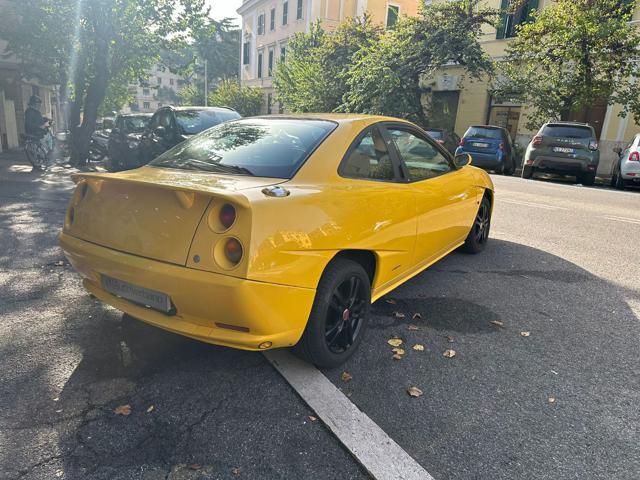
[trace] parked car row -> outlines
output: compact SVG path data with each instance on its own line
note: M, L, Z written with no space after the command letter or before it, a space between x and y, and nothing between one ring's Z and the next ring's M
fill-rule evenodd
M115 124L109 133L108 142L108 159L106 166L109 171L127 170L145 165L161 154L194 135L214 126L227 121L242 118L235 110L227 107L203 107L187 106L181 107L167 106L159 109L153 114L121 114L116 117Z

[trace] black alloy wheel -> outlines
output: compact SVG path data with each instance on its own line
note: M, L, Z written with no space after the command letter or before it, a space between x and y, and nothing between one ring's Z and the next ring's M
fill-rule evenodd
M370 288L369 285L364 285L359 276L353 275L336 287L330 301L325 324L325 341L330 351L339 354L348 350L355 342L361 330L362 320L367 294L365 290Z
M485 196L482 200L473 224L462 248L462 250L468 253L478 253L484 250L489 238L491 222L491 204L488 198Z

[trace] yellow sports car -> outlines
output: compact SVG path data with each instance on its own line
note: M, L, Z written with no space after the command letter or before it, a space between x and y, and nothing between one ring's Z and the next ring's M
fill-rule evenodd
M481 251L488 240L493 200L493 184L485 172L469 165L468 155L454 158L417 126L399 119L358 114L251 117L218 125L174 147L143 168L114 174L86 173L74 175L77 186L68 208L60 243L71 264L84 278L84 285L94 296L130 315L167 330L210 343L249 350L295 346L297 354L319 366L339 366L357 349L367 326L371 303L460 246L473 253Z

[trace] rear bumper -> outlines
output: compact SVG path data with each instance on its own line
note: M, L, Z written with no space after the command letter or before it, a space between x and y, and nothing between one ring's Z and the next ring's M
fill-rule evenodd
M62 233L59 238L64 253L72 265L84 278L83 283L86 289L102 301L145 322L172 332L214 344L249 350L258 350L263 342L271 342L271 348L291 346L297 343L304 331L315 295L315 290L253 281L188 268L156 261L116 251L81 240ZM170 296L175 308L175 315L167 315L111 294L102 288L100 278L102 273L118 279L164 293Z
M585 159L578 159L558 157L542 155L530 155L525 157L524 166L535 167L536 169L560 173L565 173L569 174L574 173L596 173L599 161L593 161Z
M503 153L485 153L473 152L467 151L463 149L458 149L455 154L465 153L469 154L472 158L472 165L480 168L489 169L500 169L503 164L505 156Z

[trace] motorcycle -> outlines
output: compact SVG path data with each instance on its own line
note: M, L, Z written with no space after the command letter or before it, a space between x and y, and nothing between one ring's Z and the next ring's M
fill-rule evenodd
M42 135L36 135L24 134L24 148L27 159L32 166L36 170L46 171L52 164L54 160L53 154L55 141L52 132L51 133L52 122L49 122L49 126L43 127L44 131Z

